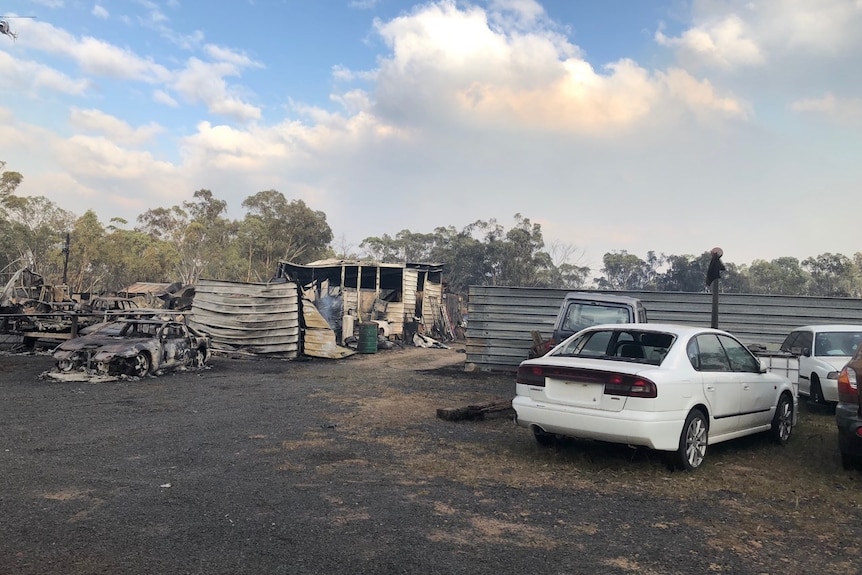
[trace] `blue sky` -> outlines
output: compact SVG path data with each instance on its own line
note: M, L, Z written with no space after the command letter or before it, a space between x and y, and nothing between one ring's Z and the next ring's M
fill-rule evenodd
M426 233L441 225L461 228L477 220L495 219L508 229L517 213L541 224L547 244L574 263L599 269L604 252L624 250L645 257L647 251L696 255L720 245L731 263L862 251L848 210L858 205L862 171L862 75L856 73L862 50L862 0L478 0L469 3L452 0L251 0L242 2L156 1L5 0L1 10L18 38L0 37L0 162L24 175L21 195L43 195L79 215L92 208L104 223L117 216L131 221L148 208L175 206L203 187L228 203L231 217L242 218L241 200L271 188L325 213L338 243L357 246L363 238L407 230Z

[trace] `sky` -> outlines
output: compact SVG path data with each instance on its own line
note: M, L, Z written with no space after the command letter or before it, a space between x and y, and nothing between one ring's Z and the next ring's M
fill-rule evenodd
M43 196L79 216L92 209L104 225L117 216L134 226L138 215L151 208L179 205L200 188L227 202L230 219L243 218L242 200L270 188L325 213L338 247L357 249L362 239L407 230L417 234L494 219L507 230L516 224L516 213L540 225L547 246L573 263L599 269L604 253L698 255L718 245L732 263L862 251L856 212L862 203L862 0L402 0L98 0L3 0L0 11L17 39L0 35L0 161L24 176L18 195Z

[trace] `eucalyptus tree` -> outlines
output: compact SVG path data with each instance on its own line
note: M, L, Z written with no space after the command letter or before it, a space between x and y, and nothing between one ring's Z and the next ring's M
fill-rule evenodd
M51 283L60 283L62 278L64 237L71 228L75 219L72 213L62 209L43 196L23 197L9 195L3 198L2 208L4 224L4 230L7 265L13 262L19 262L19 267L27 267L46 278Z
M556 264L550 254L544 250L544 242L540 224L532 222L520 214L515 214L515 225L508 230L495 219L478 220L459 230L452 226L438 227L431 233L419 233L403 230L394 237L386 235L365 238L360 245L368 258L383 262L421 262L442 263L449 290L454 293L465 293L470 285L532 286L539 287L579 287L589 273L589 268L565 263Z
M2 203L3 199L15 193L17 188L23 180L23 176L19 172L11 171L5 171L6 162L0 160L0 170L3 174L0 174L0 203Z
M768 261L759 259L752 262L748 269L748 276L752 293L764 294L801 295L808 293L808 284L810 280L810 273L803 269L798 259L793 257L781 257Z
M469 228L457 230L452 226L435 228L433 235L434 239L429 258L430 262L443 264L447 283L450 292L462 294L467 293L469 285L484 285L488 274L485 257L485 245L481 240L473 236Z
M100 292L105 291L105 280L110 273L111 269L121 263L112 261L106 238L106 231L93 210L87 210L83 215L76 219L70 234L69 253L67 275L69 287L73 293L94 292Z
M136 282L171 283L177 281L175 270L178 263L176 252L170 243L155 238L139 230L125 228L128 222L121 218L113 218L107 227L104 245L104 258L108 262L106 275L103 281L105 291L114 292L121 291Z
M326 256L330 251L329 245L333 237L331 229L327 222L325 213L311 209L301 200L287 200L282 193L275 190L266 190L255 194L245 199L241 205L248 211L239 228L246 230L258 230L262 233L245 235L249 267L253 274L260 277L273 277L279 260L301 263L308 263Z
M581 251L575 245L555 242L545 247L545 252L550 260L547 268L542 275L540 282L545 287L554 288L577 289L583 288L591 271L590 266L581 266L570 261L576 256L581 257Z
M408 262L414 263L429 262L433 259L431 255L438 239L434 234L415 233L405 229L397 233L394 237L384 234L380 237L369 237L364 239L359 246L369 258L375 261L385 263Z
M500 272L499 277L500 285L522 286L529 287L546 287L547 281L547 273L553 266L550 256L543 251L544 242L540 224L534 223L519 214L515 215L516 224L505 233L498 265Z
M137 231L147 234L153 239L165 242L170 246L170 250L158 250L174 264L174 278L185 284L193 284L206 273L218 276L224 268L224 254L236 230L222 214L227 210L226 202L216 199L210 190L202 189L194 192L192 201L187 201L169 208L160 207L151 209L138 216L139 227Z
M603 260L602 275L594 280L597 287L604 290L642 290L651 288L650 282L654 275L653 265L634 254L630 254L626 250L604 253Z
M7 269L14 271L22 267L28 267L33 271L49 278L52 283L58 283L61 278L63 238L69 230L74 219L73 214L60 208L51 201L42 196L23 197L14 194L24 178L20 173L12 171L3 171L0 175L0 270ZM6 163L0 160L0 171L5 167Z
M857 282L859 271L853 260L841 254L826 253L813 257L809 257L802 262L802 267L810 273L809 294L817 296L844 297L858 296L860 291Z

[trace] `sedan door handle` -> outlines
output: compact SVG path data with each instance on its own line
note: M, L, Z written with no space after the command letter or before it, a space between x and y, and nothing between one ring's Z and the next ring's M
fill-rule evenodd
M717 389L713 386L706 386L706 390L709 391L713 391L713 392Z

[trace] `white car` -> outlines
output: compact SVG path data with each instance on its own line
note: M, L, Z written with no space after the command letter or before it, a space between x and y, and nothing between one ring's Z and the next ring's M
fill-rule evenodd
M837 379L840 371L851 358L862 340L862 325L834 325L812 325L796 328L787 336L779 349L799 357L799 394L808 396L811 401L820 404L833 404L838 402L838 390Z
M778 443L786 443L796 422L798 400L792 383L783 376L767 372L764 364L733 336L721 330L666 324L618 324L591 327L573 335L542 357L523 361L518 368L516 379L516 396L512 402L518 425L532 430L538 444L551 446L559 435L647 447L668 453L668 464L687 470L698 468L703 462L709 445L760 432L770 432Z

